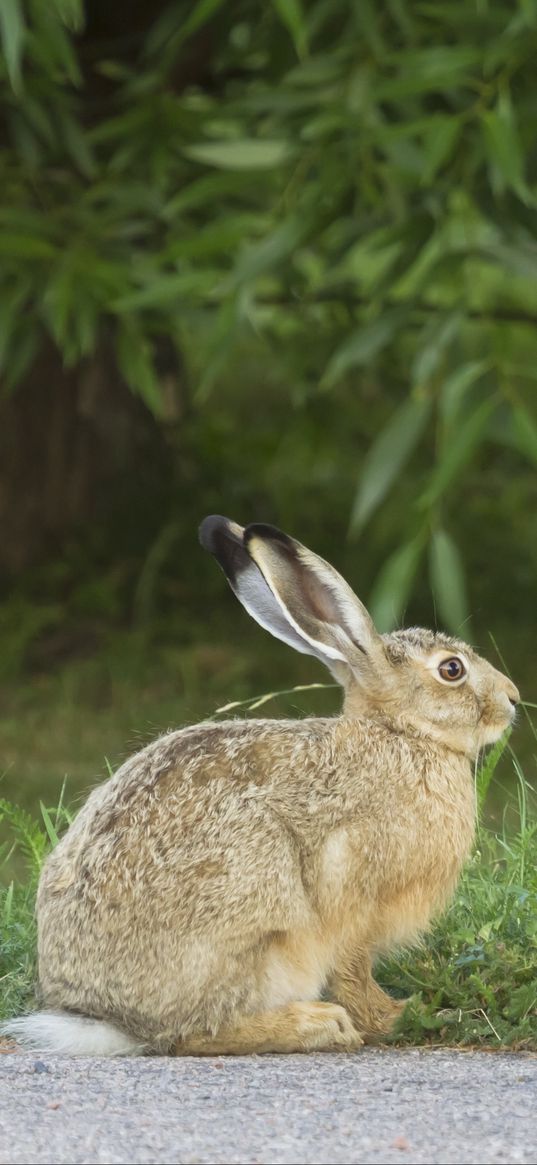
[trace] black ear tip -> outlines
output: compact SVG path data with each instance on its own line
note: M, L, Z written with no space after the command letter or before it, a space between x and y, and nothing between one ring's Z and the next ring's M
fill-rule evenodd
M201 523L198 533L200 542L203 548L218 557L224 546L233 545L243 547L243 528L231 520L221 515L209 515Z
M228 524L228 519L220 515L209 515L201 522L198 532L199 540L202 547L210 553L215 553L215 542L219 533L222 533L226 528Z

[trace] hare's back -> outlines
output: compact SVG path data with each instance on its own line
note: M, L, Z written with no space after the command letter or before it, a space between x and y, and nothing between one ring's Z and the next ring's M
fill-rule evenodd
M266 790L301 779L301 768L313 769L316 747L334 721L312 720L297 721L236 720L225 722L207 722L165 734L126 761L112 778L91 795L77 820L83 819L94 829L125 827L129 821L136 827L141 814L147 829L153 821L161 827L166 817L172 822L202 819L200 809L219 799L219 794L254 795L256 790Z
M296 859L288 832L273 804L275 789L296 782L301 763L311 766L314 749L311 722L273 721L234 721L204 724L164 735L128 760L111 779L93 792L46 865L42 881L40 900L49 892L76 891L79 898L101 899L111 894L117 900L118 887L131 896L146 892L149 884L158 892L177 895L178 886L210 885L212 895L239 875L243 889L278 869L278 861L286 867ZM309 781L306 773L303 786L308 787Z

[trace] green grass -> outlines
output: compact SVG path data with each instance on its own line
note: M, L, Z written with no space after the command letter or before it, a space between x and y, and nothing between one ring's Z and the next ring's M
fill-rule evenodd
M413 1044L476 1045L496 1049L503 1046L537 1050L537 816L531 802L531 790L507 740L492 749L476 774L477 801L482 806L500 763L505 764L504 750L514 771L516 791L505 806L503 823L495 830L480 823L475 851L461 878L454 901L420 947L400 952L379 966L377 973L381 982L397 996L412 996L396 1036L398 1043ZM70 819L62 793L58 804L53 810L41 804L39 818L7 801L0 802L0 817L6 838L0 850L0 871L6 875L0 888L0 1016L9 1016L32 1003L36 971L34 900L41 863Z
M63 787L57 806L52 810L41 804L40 820L35 819L24 809L5 800L0 800L0 820L4 825L7 838L0 847L0 874L4 875L0 887L0 1017L6 1018L22 1010L32 1002L36 978L36 926L34 905L39 875L44 859L56 843L61 832L70 822L73 817L63 802L64 792ZM20 859L15 868L21 871L18 877L11 877L15 853Z

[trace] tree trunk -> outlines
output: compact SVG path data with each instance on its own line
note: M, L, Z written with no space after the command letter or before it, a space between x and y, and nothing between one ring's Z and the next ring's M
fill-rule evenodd
M122 381L109 354L102 351L73 370L64 370L59 353L50 345L45 345L29 374L11 397L0 402L0 570L11 577L58 549L66 534L97 521L112 530L126 520L131 530L138 520L159 527L155 509L168 492L171 459L165 428L157 424L141 401L137 400Z

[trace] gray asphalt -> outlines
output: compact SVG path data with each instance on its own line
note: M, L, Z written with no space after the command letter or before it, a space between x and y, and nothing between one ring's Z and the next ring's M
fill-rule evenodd
M442 1051L368 1049L355 1054L205 1059L68 1059L15 1053L0 1056L0 1163L63 1165L183 1163L275 1165L352 1163L430 1163L537 1162L537 1057Z

